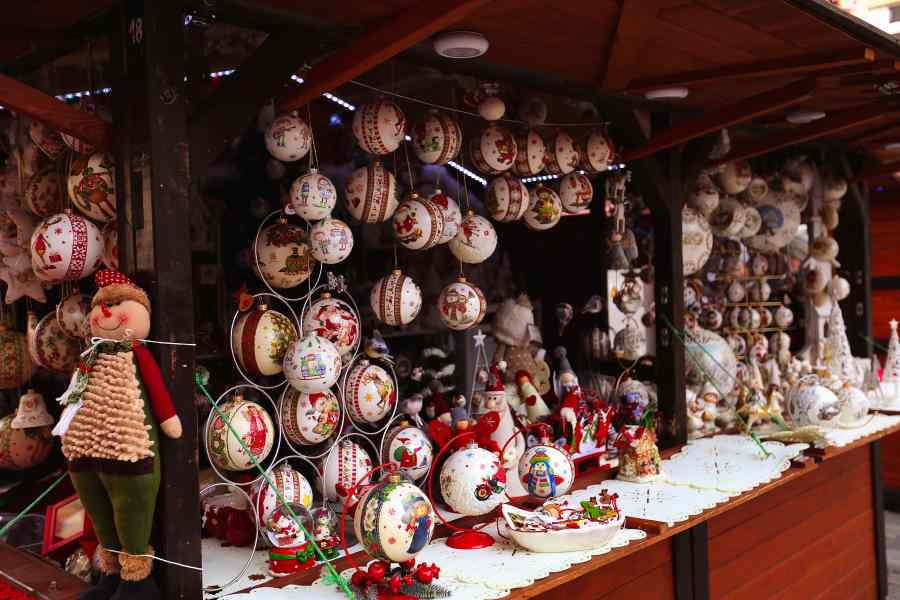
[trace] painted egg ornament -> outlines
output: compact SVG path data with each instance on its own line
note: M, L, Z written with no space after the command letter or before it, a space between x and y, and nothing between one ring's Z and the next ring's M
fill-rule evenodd
M548 498L560 496L566 494L574 481L575 470L574 463L568 452L549 444L538 444L527 449L519 459L518 468L519 478L528 493L539 498Z
M43 220L33 232L30 243L32 266L37 276L46 281L72 281L90 276L102 263L103 241L100 229L90 221L79 215L67 212L51 216Z
M547 230L553 227L559 222L562 212L562 204L560 198L556 192L542 184L538 184L538 186L531 190L529 206L524 216L525 224L531 229L537 231Z
M276 427L267 411L258 403L247 400L239 393L219 406L222 416L216 412L210 414L210 422L207 428L207 448L210 461L219 469L229 471L246 471L254 468L253 460L244 450L238 440L231 432L222 417L224 414L257 463L265 460L273 448L276 432Z
M311 508L313 501L313 488L305 476L291 467L286 463L282 463L274 469L269 471L268 475L274 485L270 485L265 478L254 484L251 494L252 505L257 515L260 529L265 529L267 523L278 506L284 502L298 504L307 509Z
M546 151L546 146L544 141L540 134L533 129L529 129L516 134L517 154L512 170L517 176L522 177L534 176L538 174L543 170Z
M115 163L110 155L100 152L85 158L80 157L73 160L67 184L69 197L79 212L96 221L103 223L111 220L115 220L117 207L117 198L115 186Z
M305 120L295 115L289 114L276 117L270 124L266 130L264 138L266 147L271 156L281 161L292 162L299 160L308 154L312 141L312 132Z
M23 191L25 207L37 216L44 218L60 212L63 208L60 193L60 182L58 173L53 167L35 174L29 179Z
M565 175L574 171L577 167L581 158L579 149L571 136L567 133L559 130L556 134L549 138L546 144L547 151L545 155L545 168L548 173L558 175Z
M365 449L355 442L345 438L335 447L331 449L324 463L322 480L324 497L329 501L335 503L341 508L348 499L350 508L356 505L360 495L359 491L365 488L371 480L371 476L366 474L374 467L371 458ZM350 496L356 483L360 483L356 493Z
M302 334L307 335L311 333L331 341L335 346L343 359L348 359L359 343L361 328L359 318L354 310L348 303L325 292L307 308L302 320Z
M25 334L9 329L6 325L0 324L0 389L12 389L21 387L32 377L34 366L29 354L28 341Z
M443 165L454 159L459 153L462 143L462 132L456 119L446 112L431 110L413 126L412 131L413 150L420 161L425 164L438 165Z
M91 295L76 293L64 299L56 308L56 320L62 332L69 337L84 341L91 335L89 317L91 310Z
M376 423L393 411L397 401L397 393L394 379L382 366L370 363L367 359L362 359L351 368L346 379L343 392L344 402L349 416L354 422Z
M426 250L432 248L438 244L442 236L444 224L443 212L437 205L413 192L408 198L401 202L394 213L392 223L395 236L400 244L409 250Z
M437 189L428 199L439 208L443 214L444 224L438 244L444 244L450 241L457 235L462 219L462 214L458 204L453 198L446 194L441 189Z
M583 152L581 156L581 166L587 173L599 173L607 170L611 161L614 159L614 147L609 137L602 130L595 130L588 135L583 144Z
M370 304L377 318L381 321L392 326L408 325L419 315L422 303L422 293L418 285L408 276L404 274L398 269L394 269L392 272L377 281L370 294Z
M590 180L587 176L581 173L571 173L564 176L560 181L560 190L559 194L563 209L568 213L578 213L587 209L591 204L593 197L593 187Z
M232 333L232 348L235 358L246 373L252 376L272 376L283 372L282 363L288 348L298 337L296 329L292 321L280 312L269 309L266 305L260 304L239 316L235 323Z
M457 280L444 287L438 297L438 311L441 319L450 329L458 331L466 330L480 323L485 316L486 308L486 300L482 291L463 277L459 277Z
M346 259L352 252L354 241L352 231L348 225L341 220L328 217L314 224L310 230L311 254L314 259L324 264L337 264Z
M11 426L16 415L10 414L0 419L0 470L17 471L28 469L41 463L48 458L53 448L53 439L50 426L22 428L15 428Z
M502 118L506 110L505 102L499 97L495 95L491 95L484 98L478 105L478 112L481 117L488 121L496 121Z
M307 334L302 338L293 342L287 349L284 358L284 371L290 385L299 391L308 393L325 392L336 383L342 368L341 356L334 344L328 340L313 334Z
M311 255L311 250L306 230L282 219L264 228L258 235L255 247L256 261L253 265L261 277L274 288L281 289L293 288L307 280L315 267L315 260Z
M106 267L111 269L118 270L119 263L118 260L118 230L116 221L109 221L103 228L101 232L103 239L103 251L101 260Z
M478 516L490 513L505 500L506 472L502 467L498 456L472 443L465 447L457 450L448 457L441 469L439 478L441 494L451 510L465 516Z
M490 183L487 190L486 207L491 217L500 222L512 222L521 219L527 210L529 202L529 190L521 180L511 176L506 175L493 179Z
M296 214L302 218L311 221L323 219L329 216L335 207L337 200L337 191L332 181L314 169L310 169L309 172L297 178L292 184L290 190L290 198L291 206Z
M517 142L512 133L504 127L493 124L485 128L478 137L470 142L470 153L474 165L481 171L488 174L499 174L512 168L517 156Z
M55 160L65 151L66 146L59 132L50 128L42 122L34 120L30 123L29 130L29 136L32 142L51 160Z
M352 127L353 133L360 147L369 154L384 155L394 152L400 145L405 138L406 119L402 110L395 102L382 98L359 107L355 112Z
M403 563L411 560L430 542L433 532L435 518L433 508L425 493L414 484L405 480L399 475L393 474L365 491L359 501L354 517L354 533L368 554L374 558L391 562Z
M334 435L340 423L340 404L335 394L330 390L312 393L300 392L289 386L285 390L279 402L279 415L284 433L290 442L305 446L315 445L324 442Z
M387 221L394 213L398 205L396 182L394 175L377 160L368 165L355 170L350 176L345 187L345 204L347 209L354 218L363 223L373 224Z
M33 313L29 313L29 349L31 357L35 364L51 371L59 373L71 373L80 359L81 346L78 340L65 334L59 325L55 313L49 313L38 321Z
M421 480L428 472L432 464L434 455L431 441L424 431L404 421L397 426L389 430L382 445L382 462L392 463L399 471L403 475L413 481Z
M462 219L458 233L449 243L450 250L457 259L468 264L478 264L488 259L495 252L498 242L498 237L492 225L487 219L469 211L466 216Z

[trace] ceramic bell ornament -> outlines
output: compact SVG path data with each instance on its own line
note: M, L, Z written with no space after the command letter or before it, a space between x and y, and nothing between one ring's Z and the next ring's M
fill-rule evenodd
M429 110L413 127L411 132L414 152L420 161L425 164L443 165L454 159L459 153L462 142L462 132L456 119L448 113L436 110Z
M292 184L290 190L290 202L295 214L308 221L313 221L323 219L329 216L335 207L337 200L337 191L332 181L313 168L307 173L297 178Z
M404 140L406 125L406 119L402 110L395 102L382 98L361 106L355 111L352 127L354 136L362 149L369 154L384 155L394 152Z
M457 259L468 264L475 264L483 262L489 258L495 251L498 243L498 235L488 219L469 211L461 221L458 233L449 243L450 250Z
M355 170L349 177L345 186L345 205L348 211L357 221L369 224L385 222L392 217L398 205L396 180L394 174L383 166L380 161L374 161L368 165Z
M311 246L310 253L315 260L325 264L337 264L346 259L352 251L354 243L353 235L349 226L341 220L327 217L312 226L309 236Z
M299 160L308 154L312 143L312 131L306 121L293 114L277 116L267 128L264 137L267 150L276 159L286 162L293 162Z
M394 213L392 223L395 236L398 242L407 249L414 250L426 250L438 245L443 234L444 222L444 213L439 207L428 199L421 198L414 191L408 198L401 202Z

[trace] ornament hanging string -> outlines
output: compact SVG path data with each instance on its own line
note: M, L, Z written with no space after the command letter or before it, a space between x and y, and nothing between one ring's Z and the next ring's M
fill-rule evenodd
M311 170L315 168L317 169L319 164L315 140L315 136L311 112L311 103L307 103L306 107L307 109L307 121L310 131L310 141L309 164L309 169Z
M27 515L64 480L68 477L68 473L64 473L41 493L41 494L0 529L0 539L5 538L6 534L23 518Z

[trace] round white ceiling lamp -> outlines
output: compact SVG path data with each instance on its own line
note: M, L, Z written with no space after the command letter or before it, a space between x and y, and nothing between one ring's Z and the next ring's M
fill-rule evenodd
M827 112L816 110L796 110L787 114L786 119L789 123L796 124L805 124L825 118Z
M688 96L689 92L688 88L684 87L673 87L669 88L661 88L648 91L644 93L645 98L649 100L676 100L683 99Z
M454 59L466 59L479 57L485 53L489 47L489 43L486 37L480 33L468 31L452 31L438 34L433 40L433 47L436 53L444 57Z
M888 151L896 151L900 150L900 142L892 142L884 144L883 149L883 150Z

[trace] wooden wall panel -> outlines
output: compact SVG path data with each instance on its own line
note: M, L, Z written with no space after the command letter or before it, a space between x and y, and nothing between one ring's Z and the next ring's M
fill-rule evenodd
M895 277L900 276L900 220L900 193L893 191L882 193L871 192L870 199L870 215L872 262L872 277Z
M896 433L883 438L881 446L882 474L885 489L894 493L900 498L900 433Z

